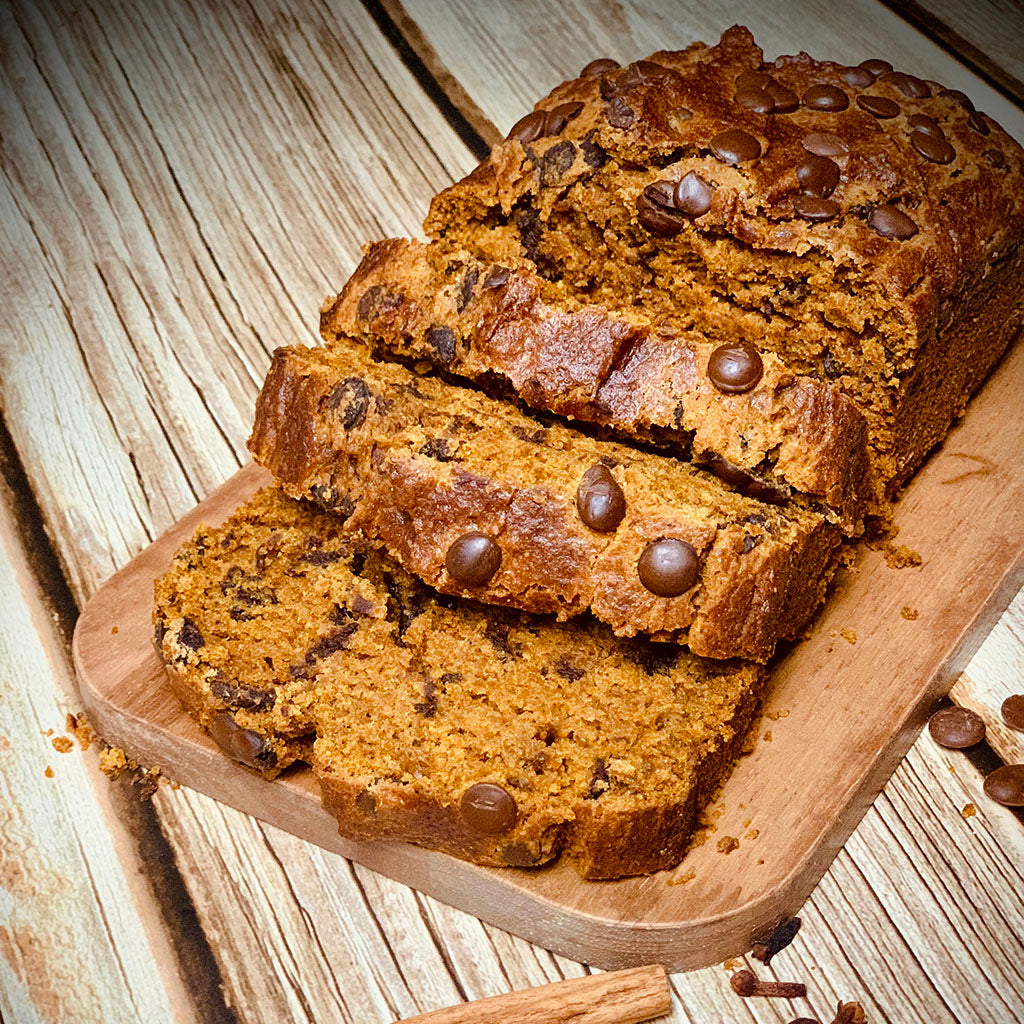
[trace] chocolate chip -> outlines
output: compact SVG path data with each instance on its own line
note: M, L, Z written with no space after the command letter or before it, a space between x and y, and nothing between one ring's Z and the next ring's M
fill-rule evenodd
M431 438L418 448L419 453L427 457L443 463L451 461L452 457L447 439L443 438Z
M676 73L673 70L655 62L648 60L640 60L634 65L636 69L640 74L643 81L648 82L660 82L671 77Z
M684 225L684 217L675 209L674 198L675 183L669 181L659 181L647 186L637 198L636 204L639 223L650 233L663 237L669 237L679 233Z
M591 778L588 787L587 795L585 799L596 799L609 789L610 781L606 763L604 757L597 757L594 762L591 773Z
M879 80L891 84L906 96L919 99L930 98L931 90L922 80L914 76L898 72L889 72L882 75Z
M766 86L766 90L773 99L773 113L788 113L797 110L799 106L799 99L795 92L778 82L773 80Z
M371 817L375 816L377 811L377 800L375 796L366 789L362 789L356 797L354 802L357 809L366 816Z
M580 101L573 101L561 104L552 109L551 113L560 117L564 118L566 122L573 120L584 110L584 103Z
M230 757L251 767L267 769L275 766L277 762L277 755L269 746L265 737L238 724L229 712L218 712L213 718L210 725L210 735L221 749Z
M517 818L517 807L514 799L502 786L492 783L477 783L467 789L460 802L460 812L464 821L472 830L485 835L496 835L506 832L514 826Z
M839 75L846 84L852 87L859 88L863 88L871 85L875 79L875 75L865 68L861 67L853 66L840 69Z
M232 710L264 711L273 708L276 702L276 690L255 687L236 682L229 681L221 672L210 683L210 690L212 695Z
M946 748L961 749L973 746L981 741L985 735L985 725L983 719L972 711L956 706L941 709L932 715L928 723L929 733L936 743Z
M892 64L882 59L872 58L860 62L859 66L872 74L876 78L880 75L884 74L893 70Z
M432 718L436 715L437 709L437 689L433 680L428 678L424 680L424 700L413 704L414 711L425 718Z
M489 271L483 282L482 287L488 290L498 289L508 283L511 273L509 269L503 266L495 265Z
M587 64L581 71L579 77L596 77L620 67L620 63L610 58L598 58Z
M856 102L859 107L873 116L880 119L886 119L894 117L900 113L900 107L896 102L888 98L874 95L864 95L856 97Z
M281 535L275 532L257 546L254 560L256 568L259 572L264 572L268 564L279 556L283 543Z
M449 365L455 357L457 341L455 333L450 327L442 325L434 325L427 329L425 336L425 340L435 352L438 360L445 365Z
M846 156L849 151L849 147L841 137L833 133L821 132L813 132L804 137L801 144L806 151L819 156L832 158Z
M396 308L402 302L402 296L394 294L381 285L373 285L361 296L357 306L357 316L360 320L367 321L373 319L382 312Z
M911 237L917 233L918 228L915 222L907 215L892 205L884 205L873 208L867 218L867 224L884 237L903 240Z
M522 868L535 866L541 859L541 852L533 850L526 842L516 842L504 846L501 851L501 857L504 863L509 866Z
M305 661L307 665L311 665L318 660L323 660L340 651L345 650L351 637L358 630L358 624L354 622L348 622L320 638L309 647L305 655Z
M970 114L968 118L968 123L970 127L983 136L990 135L990 127L987 120L983 114L975 111Z
M676 210L690 217L697 217L707 213L711 206L714 187L707 182L692 170L684 176L675 187L673 194L673 204Z
M699 575L699 560L693 547L685 540L666 538L647 544L638 561L638 574L641 582L646 589L658 596L667 598L679 596L694 587Z
M514 124L505 137L509 140L516 139L524 145L541 137L544 133L547 114L542 110L536 110L527 114Z
M361 378L352 376L340 381L326 397L326 405L331 411L340 412L343 429L350 430L359 427L365 420L369 405L371 393L366 383Z
M549 148L540 158L538 162L538 168L541 185L550 186L557 184L572 165L575 159L576 149L573 143L567 140L563 141Z
M300 557L300 562L311 564L320 567L331 565L339 561L342 557L341 552L317 548L308 551Z
M798 164L795 171L798 182L805 193L822 198L827 198L838 184L840 175L839 166L829 158L812 154Z
M761 88L749 86L737 89L734 99L738 105L759 113L770 113L774 107L774 101L767 91Z
M622 97L616 95L609 100L606 107L606 117L610 125L617 128L624 129L630 127L635 119L635 115L633 111L626 103Z
M568 658L564 657L558 660L555 664L555 670L558 675L571 682L577 681L585 675L585 670L575 665Z
M355 507L351 498L332 485L322 483L311 485L308 492L312 500L324 508L330 510L346 520L352 513Z
M710 355L707 369L708 377L717 389L725 393L741 393L751 390L761 378L763 371L763 363L757 348L745 340L719 345Z
M612 475L608 468L602 465L596 465L585 471L578 487L576 497L576 507L581 520L589 528L601 533L609 533L615 531L625 515L626 503L623 491Z
M474 587L483 586L493 577L500 567L502 559L502 552L497 542L487 535L477 531L472 531L463 535L453 542L447 551L445 563L448 572L455 581L464 585Z
M479 277L479 270L474 267L466 271L458 290L456 302L456 310L460 313L464 310L472 298L473 292Z
M739 129L728 129L712 137L709 143L709 147L714 155L720 160L734 166L740 163L753 161L760 157L762 150L760 142L753 136Z
M735 83L737 90L747 88L766 88L773 80L771 76L763 72L752 70L747 70L740 73L736 78Z
M563 115L554 110L546 112L542 136L550 136L559 134L566 126L568 119Z
M755 939L751 948L751 956L768 966L773 957L784 949L793 941L801 926L801 919L797 917L792 917L781 922L770 932Z
M745 495L767 503L782 505L785 501L785 494L765 483L746 471L734 465L717 453L705 453L701 458L702 464L719 478ZM748 517L745 521L754 522ZM759 525L764 525L763 520Z
M510 641L510 627L508 622L496 618L492 618L487 621L484 631L484 636L501 657L502 662L511 661L518 657L521 652L521 646Z
M999 169L1005 167L1005 159L1004 155L1001 151L994 149L986 149L979 155L994 168Z
M911 132L910 140L911 144L916 151L927 160L941 164L949 164L955 157L956 153L954 147L945 140L919 130Z
M1006 698L1001 705L1001 712L1004 723L1011 728L1017 730L1024 730L1024 694L1015 694Z
M984 791L990 798L1005 806L1018 807L1024 806L1024 764L1014 764L1001 766L986 777L983 785Z
M586 164L590 167L596 169L602 167L607 159L607 154L605 150L590 137L585 137L579 144Z
M805 91L802 100L804 107L829 112L836 112L844 110L849 106L849 98L844 91L835 86L827 84L818 84L810 87Z
M966 94L958 90L946 89L939 92L939 96L949 99L965 110L970 112L974 110L974 104Z
M833 200L810 195L798 195L793 198L793 208L795 213L802 218L815 223L824 222L834 219L841 211L839 204Z
M540 222L539 212L535 208L518 209L514 215L514 223L518 230L525 255L536 263L540 258L540 244L543 234L543 228Z
M669 643L652 641L639 637L622 642L623 656L631 663L643 669L648 676L658 675L669 676L681 657L681 646Z
M907 121L911 128L940 139L945 139L945 134L934 118L921 114L913 114L908 117Z
M197 625L190 618L185 617L178 634L178 643L194 651L196 651L204 646L205 642L202 634Z

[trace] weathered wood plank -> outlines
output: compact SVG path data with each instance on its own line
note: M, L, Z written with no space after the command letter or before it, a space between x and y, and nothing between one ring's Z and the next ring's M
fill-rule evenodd
M0 605L3 609L3 627L0 631L0 677L4 682L0 705L0 1018L20 1024L61 1020L189 1021L198 1018L174 969L174 959L158 913L138 873L131 840L116 815L109 787L96 770L96 750L57 752L51 741L64 735L64 718L73 689L72 671L58 631L30 569L0 483Z
M443 68L458 81L478 109L503 133L544 94L596 56L609 56L626 63L659 49L681 48L696 40L715 42L722 30L737 22L749 26L768 57L803 49L819 57L855 64L866 57L886 57L899 69L961 89L1019 140L1024 137L1024 112L893 12L873 0L838 7L829 0L800 0L782 5L740 0L724 5L711 5L694 0L665 4L655 0L566 0L555 7L541 0L525 0L512 6L495 0L388 0L388 4L403 9L427 45L426 64ZM1017 37L1009 33L1006 44L1013 46Z

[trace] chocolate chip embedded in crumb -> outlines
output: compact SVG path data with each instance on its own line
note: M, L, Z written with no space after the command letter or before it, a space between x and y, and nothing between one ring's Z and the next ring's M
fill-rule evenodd
M592 771L586 799L596 799L609 789L610 782L606 762L602 756L595 759Z
M680 232L684 225L684 218L674 207L674 195L675 183L668 181L658 181L647 186L637 198L636 203L638 221L649 233L664 237L670 237Z
M343 429L350 430L359 427L365 420L369 406L371 393L366 383L361 378L353 376L340 381L326 397L327 408L340 414Z
M448 549L445 559L445 566L452 579L466 586L477 587L485 585L497 572L500 567L502 559L502 552L496 541L480 531L470 531L454 541Z
M230 710L264 711L274 708L276 701L276 690L249 686L236 681L230 681L220 672L210 683L211 694L218 700L224 703Z
M203 635L194 621L186 616L178 633L178 643L194 651L196 651L203 647L205 643Z
M653 641L638 637L622 642L622 652L627 661L643 669L647 675L669 675L678 662L681 655L681 648L675 644Z
M709 143L709 147L716 158L723 162L734 166L742 163L754 161L761 156L762 150L760 142L753 136L746 132L739 129L728 129L714 136Z
M540 860L541 856L539 851L535 851L527 844L523 842L516 842L503 847L500 854L504 863L509 866L522 868L535 866Z
M282 535L274 532L256 547L254 560L256 569L260 572L264 571L269 563L278 557L281 551L283 543Z
M815 223L825 222L833 219L838 216L841 211L839 204L833 200L810 195L798 195L793 198L793 204L794 212L802 218Z
M882 236L893 239L904 240L914 236L918 230L916 223L907 215L890 204L873 208L868 216L867 224Z
M752 944L751 951L752 956L766 965L770 963L771 959L793 941L800 928L802 922L799 917L792 917L782 921L769 932L756 938Z
M373 285L361 296L357 305L357 316L359 320L366 321L372 320L385 311L396 308L402 302L402 296L394 294L382 285Z
M506 137L509 141L516 139L524 145L541 137L544 132L546 117L546 112L542 110L536 110L527 114L515 123L510 129Z
M212 719L209 730L211 737L228 756L253 768L270 769L277 765L277 756L264 737L239 725L229 712L218 712Z
M607 121L611 126L622 129L630 127L635 119L635 114L621 96L615 95L607 103L605 111Z
M585 471L578 487L576 497L576 506L580 518L586 526L600 533L611 533L618 527L624 517L626 510L626 503L623 491L607 467L598 464Z
M460 313L464 310L472 298L473 292L479 277L479 270L474 267L468 269L464 275L459 287L456 299L456 310Z
M849 106L849 98L843 90L835 86L827 84L816 84L806 90L802 98L803 105L808 108L828 112L836 112L844 110Z
M538 160L538 169L541 185L550 186L557 184L571 167L575 159L576 149L572 142L565 140L549 148Z
M929 161L941 164L949 164L955 157L956 153L954 147L943 139L920 130L916 130L911 133L910 140L912 146L919 154Z
M346 648L351 637L358 630L358 623L350 622L343 625L320 638L310 646L305 655L305 661L309 666L318 660L323 660Z
M449 462L452 458L448 441L444 438L431 438L425 442L418 450L420 454L440 462Z
M460 812L464 821L472 830L485 835L496 835L509 831L515 824L518 812L514 798L501 786L493 783L477 783L467 789L460 802Z
M589 136L581 140L579 144L585 163L592 168L597 169L603 166L607 160L607 152Z
M710 208L714 191L714 187L707 182L692 170L684 176L675 187L673 194L673 203L676 210L690 217L697 217L707 213Z
M646 546L639 559L637 569L641 583L648 590L658 596L668 598L680 596L695 585L699 576L699 560L695 550L687 541L674 538L665 538L650 543Z
M1024 694L1013 694L1005 699L1001 706L1001 713L1004 723L1012 729L1024 731Z
M555 670L558 675L570 682L576 682L585 675L585 670L572 663L566 656L558 660L555 664Z
M986 777L983 785L984 791L990 798L1005 806L1020 807L1024 806L1024 764L1015 764L1001 766Z
M422 702L414 703L413 707L415 712L429 719L435 717L437 710L437 689L433 680L428 678L424 680L424 698Z
M795 169L797 180L803 192L822 198L826 198L833 192L839 181L840 173L838 165L828 157L811 154L799 163Z
M521 652L521 646L510 641L510 628L507 622L496 619L488 619L484 632L484 636L500 656L503 662L514 660Z
M439 362L448 366L453 360L456 352L456 336L452 328L442 325L433 325L425 333L425 339L434 351Z
M707 369L708 376L715 389L725 393L744 393L754 388L763 375L763 362L757 348L747 341L725 343L714 349L709 358Z
M587 64L581 71L579 77L597 77L605 73L618 69L620 67L620 63L610 58L598 58Z
M888 98L874 95L863 95L856 98L856 103L860 108L878 119L887 119L897 116L900 112L900 107L896 102Z
M354 802L357 809L363 814L369 817L375 816L377 812L377 800L375 796L366 789L362 789L357 795Z
M985 735L985 723L981 717L969 709L954 706L941 709L933 714L929 720L928 727L931 737L941 746L952 749L963 749L974 745L982 741Z

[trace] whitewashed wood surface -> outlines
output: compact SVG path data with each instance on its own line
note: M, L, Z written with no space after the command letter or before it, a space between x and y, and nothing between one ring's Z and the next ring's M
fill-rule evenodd
M0 1015L5 1024L35 1021L382 1021L587 970L185 789L162 788L144 804L129 780L111 784L96 771L96 749L59 753L51 744L76 700L64 642L74 605L240 464L256 390L274 346L313 338L319 301L342 283L367 239L416 231L430 195L477 161L364 8L356 3L21 2L0 7L0 237L5 301L0 306L0 461L6 480L0 512ZM801 936L762 973L808 980L809 1004L737 999L721 966L674 977L674 1022L782 1022L804 1013L830 1020L837 999L861 999L872 1022L1008 1022L1024 1019L1024 840L1018 818L983 797L980 771L962 754L942 751L921 738L804 907ZM831 55L839 38L860 56L910 54L896 63L962 87L1007 124L1020 115L880 4L791 3L785 17L753 2L722 8L591 3L493 5L415 0L403 12L477 109L503 129L543 91L601 51L625 59L746 19L769 52L800 47ZM1018 597L975 658L953 696L987 715L993 749L1008 760L1022 758L1022 737L998 724L1001 696L1024 689L1024 600Z

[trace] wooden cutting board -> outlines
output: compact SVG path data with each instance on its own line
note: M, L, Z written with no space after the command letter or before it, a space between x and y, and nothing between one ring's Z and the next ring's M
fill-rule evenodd
M607 882L583 882L568 864L530 870L482 868L404 843L353 843L338 837L334 821L321 808L311 772L301 768L272 782L224 757L180 709L165 683L151 640L152 584L169 563L173 550L202 523L217 524L269 478L259 467L248 465L106 583L90 600L77 623L73 647L83 701L98 732L146 766L158 765L165 775L557 952L608 969L661 961L671 970L695 969L747 951L752 937L799 908L911 744L929 711L949 688L1024 579L1024 345L1016 345L972 403L970 413L917 475L898 506L899 541L921 553L923 565L899 570L888 566L882 552L860 547L854 566L842 574L808 638L777 660L754 752L740 761L712 811L714 826L677 869L648 877Z

